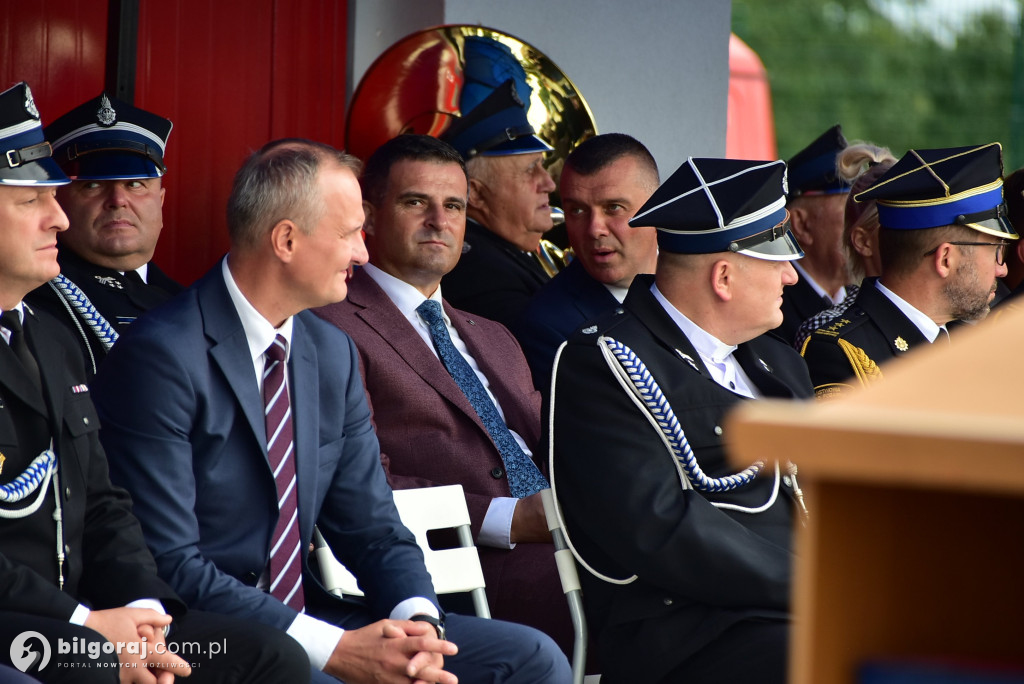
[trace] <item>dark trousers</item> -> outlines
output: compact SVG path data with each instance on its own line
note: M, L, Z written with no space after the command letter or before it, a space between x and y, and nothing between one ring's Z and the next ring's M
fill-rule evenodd
M703 647L665 678L660 684L785 684L786 680L789 623L781 620L745 620L734 625L721 634L718 638Z
M469 684L570 684L571 670L565 656L554 641L542 632L523 625L497 620L447 613L445 617L447 638L459 647L457 656L445 659L444 668L458 677L459 681ZM313 616L348 629L354 629L374 622L370 615L346 606L343 611L322 610L313 612ZM314 672L313 681L319 684L337 684L337 680L322 672Z
M168 650L176 653L192 665L192 676L181 681L192 684L213 683L262 684L309 682L309 660L301 646L285 633L262 624L216 614L191 611L174 621L167 643ZM15 650L15 657L26 656L20 663L28 675L46 684L117 684L119 675L118 659L106 640L98 632L62 620L25 614L0 611L0 665L15 666L11 645L17 638L20 648ZM42 663L48 649L48 662Z

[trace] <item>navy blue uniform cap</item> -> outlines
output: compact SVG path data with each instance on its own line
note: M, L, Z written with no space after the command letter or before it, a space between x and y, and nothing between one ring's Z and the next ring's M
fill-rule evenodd
M440 138L450 144L467 160L476 156L501 156L553 151L552 147L535 135L536 131L529 122L523 100L519 97L513 80L509 79L500 85L477 106L454 121Z
M670 252L695 254L731 251L766 260L793 260L803 257L803 252L789 228L786 207L786 164L781 161L755 161L709 158L690 158L662 184L629 222L630 226L656 226L659 249Z
M45 140L39 113L27 83L21 82L0 94L0 184L19 186L54 186L71 182L51 157L52 151L50 144Z
M842 133L841 125L836 124L795 155L787 162L788 172L789 196L794 197L803 195L848 193L852 185L839 175L836 162L838 155L849 145Z
M983 233L1004 238L1018 238L1007 217L1002 195L1002 167L1001 144L994 142L986 145L950 148L910 150L871 186L854 197L855 201L876 200L880 225L888 229L913 230L954 225L963 225Z
M86 102L60 117L46 128L45 133L53 145L55 159L68 176L76 180L107 180L161 177L167 171L163 159L167 140L172 127L172 121L138 108L103 93L98 97Z

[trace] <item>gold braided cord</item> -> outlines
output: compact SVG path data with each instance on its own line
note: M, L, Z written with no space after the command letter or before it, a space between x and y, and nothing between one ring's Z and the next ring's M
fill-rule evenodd
M998 179L991 183L952 195L947 194L945 197L926 200L879 200L877 201L885 206L900 207L916 207L931 206L947 204L963 199L985 193L1000 187L1003 185L1002 179Z
M872 383L882 379L882 372L876 363L868 356L864 350L842 339L838 339L838 344L846 356L850 364L855 376L860 382L862 386L866 386Z

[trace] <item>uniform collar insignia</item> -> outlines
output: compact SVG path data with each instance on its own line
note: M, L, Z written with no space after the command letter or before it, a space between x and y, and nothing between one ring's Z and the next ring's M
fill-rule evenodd
M679 357L688 363L696 370L700 370L694 359L692 357L678 349L675 349L675 351Z
M904 352L908 351L910 345L899 335L894 341L894 345L899 351Z
M34 102L34 99L30 90L26 84L25 93L25 97L26 97L24 105L26 110L33 118L37 119L41 118L39 112Z
M122 284L113 276L106 276L94 275L94 277L98 283L107 287L120 290L124 289Z
M107 96L104 93L101 98L100 107L97 111L97 119L99 123L105 126L111 126L116 120L116 112L113 108Z
M759 358L758 361L764 370L769 373L773 373L773 371L769 364L762 359Z
M3 470L3 466L6 459L6 458L1 451L0 454L0 472L1 474Z

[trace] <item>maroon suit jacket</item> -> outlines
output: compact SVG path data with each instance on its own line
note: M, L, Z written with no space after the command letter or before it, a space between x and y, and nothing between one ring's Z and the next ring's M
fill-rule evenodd
M382 462L394 489L461 484L465 490L475 537L492 498L511 496L501 456L470 403L440 361L381 288L364 271L358 271L350 281L347 300L315 310L316 314L347 332L357 344L362 375L382 451ZM552 544L521 543L511 550L479 547L493 617L531 624L551 634L565 648L571 649L571 629L555 567ZM518 433L534 453L534 459L546 472L546 458L537 452L541 434L541 396L533 387L531 372L518 343L503 325L445 305L444 310L487 379L511 429Z

